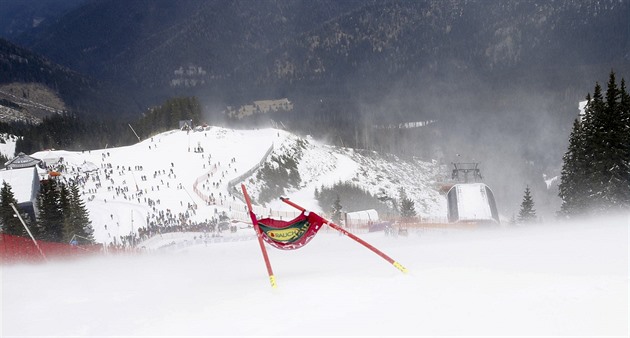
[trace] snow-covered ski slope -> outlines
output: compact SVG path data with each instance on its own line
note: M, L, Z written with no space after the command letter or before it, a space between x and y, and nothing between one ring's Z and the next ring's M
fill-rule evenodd
M527 227L411 231L407 237L387 237L382 232L359 235L408 268L410 273L403 274L378 256L346 237L324 229L306 246L293 252L267 248L279 288L271 289L258 243L254 240L224 243L199 244L131 256L104 256L44 264L3 266L0 336L111 337L318 337L322 336L385 337L437 337L441 336L510 337L628 337L628 231L630 214L568 223L546 224Z
M311 138L301 139L295 135L278 129L237 130L215 127L200 131L186 131L174 130L160 134L131 146L78 152L55 150L41 151L31 155L50 164L56 163L61 159L66 168L65 178L82 178L84 198L92 219L96 241L109 244L114 238L127 235L146 225L152 214L167 212L175 216L188 212L190 221L202 222L224 211L233 217L244 216L244 205L227 185L260 163L269 149L273 149L269 156L291 155L298 141L304 145L298 167L302 184L285 195L310 210L321 211L321 207L314 198L314 190L324 185L331 185L340 181L350 181L375 194L381 192L397 199L399 187L404 187L409 197L414 199L417 213L422 216L443 220L446 216L446 202L434 186L439 176L444 174L444 168L434 162L407 161L370 152L360 153L351 149L332 147ZM251 195L256 198L261 184L254 175L242 178ZM295 211L278 199L265 206L264 210ZM203 196L213 198L215 204L207 205ZM193 190L196 181L200 195Z

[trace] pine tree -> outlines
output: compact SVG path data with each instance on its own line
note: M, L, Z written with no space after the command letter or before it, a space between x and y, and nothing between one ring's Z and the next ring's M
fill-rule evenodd
M611 209L627 209L630 205L630 140L628 135L630 134L630 126L628 118L628 94L625 88L625 82L622 78L621 88L617 89L614 79L614 73L611 73L608 86L605 116L606 125L605 128L606 132L604 141L607 160L604 193L607 207Z
M621 207L630 208L630 95L626 88L625 81L622 77L620 88L619 120L621 121L621 136L620 141L622 150L620 156L623 158L619 174L621 181L619 185L618 198L621 202Z
M66 210L69 210L71 201L70 200L70 191L67 186L64 182L62 182L58 184L59 200L59 206L61 210L64 215Z
M37 238L48 241L57 242L63 241L63 212L61 204L60 189L56 180L54 179L51 179L42 181L40 191L38 195L37 204L39 212L37 223Z
M621 143L623 129L621 120L618 115L619 113L619 101L621 96L615 80L615 75L611 71L607 87L605 103L600 114L602 116L598 119L600 131L598 136L600 137L599 143L601 150L598 154L599 159L602 164L600 168L601 192L602 210L610 208L617 204L616 192L621 181L621 177L620 169L624 167Z
M582 125L579 119L575 119L569 141L568 149L563 158L563 164L559 188L559 195L563 201L561 207L560 213L566 217L576 215L584 212L587 204L586 179L587 174L585 166L587 164L584 151L584 137ZM590 95L586 99L590 102Z
M61 202L66 206L64 207L63 238L64 242L70 242L75 235L79 238L78 241L84 243L90 244L94 243L93 235L93 231L89 217L89 214L80 195L79 187L77 183L72 183L69 189L69 195L66 203Z
M332 206L332 221L336 223L340 223L342 216L342 207L339 194L337 194Z
M603 115L605 106L599 83L596 83L592 99L587 105L583 128L584 134L584 143L585 165L582 167L586 174L585 180L582 184L586 185L586 191L588 200L587 211L591 213L595 209L599 209L603 202L603 193L606 179L605 174L607 158L602 154L606 153L604 143L604 132L605 124Z
M404 189L405 188L399 188L400 210L401 217L404 219L408 219L412 218L416 216L415 205L415 203L410 199L408 197Z
M15 212L11 205L12 203L17 208L18 203L14 196L10 185L6 181L4 181L0 190L0 221L2 224L2 232L8 234L18 236L27 236L28 234L21 223L18 217L15 216Z
M521 208L518 215L518 223L530 223L536 220L536 213L534 207L534 202L532 198L531 193L529 186L527 186L524 195L523 200L521 204Z
M591 189L590 193L589 210L600 213L616 209L627 209L630 205L630 182L629 178L630 164L628 160L629 153L627 113L624 108L628 94L625 89L625 81L621 80L624 84L623 89L617 87L614 72L610 72L605 101L595 102L589 122L587 137L591 150L588 162L591 169L588 179Z
M517 223L517 219L515 214L513 213L510 219L509 224L512 225L516 225Z

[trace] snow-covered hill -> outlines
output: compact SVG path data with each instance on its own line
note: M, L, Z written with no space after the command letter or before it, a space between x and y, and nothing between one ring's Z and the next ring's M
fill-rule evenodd
M56 150L37 152L31 156L44 160L51 167L60 170L64 180L76 180L81 183L87 208L90 213L96 241L103 243L119 242L121 237L152 227L178 226L185 222L189 227L180 230L194 230L194 226L216 219L223 213L232 219L247 221L244 204L240 198L240 182L245 183L255 201L263 182L257 181L254 169L262 162L274 156L290 155L298 142L303 146L298 168L301 179L300 187L288 190L286 195L310 210L322 212L322 208L314 198L314 189L341 181L349 181L372 193L397 197L399 188L404 187L408 196L414 200L417 213L424 217L443 219L446 214L446 202L436 189L435 183L444 172L439 163L409 162L393 157L330 146L310 138L303 139L293 134L278 129L235 130L218 127L210 127L193 131L172 130L127 147L75 152ZM294 211L278 199L256 209L257 213L284 213L287 217Z

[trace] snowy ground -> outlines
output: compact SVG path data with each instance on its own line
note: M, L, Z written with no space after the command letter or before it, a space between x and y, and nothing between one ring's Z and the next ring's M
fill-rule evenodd
M139 336L376 336L579 336L583 337L628 336L629 238L630 214L575 223L538 225L527 227L445 231L439 230L412 231L409 236L387 237L382 233L362 234L362 238L384 251L409 269L410 273L403 274L379 257L351 240L328 229L321 232L306 247L293 251L268 250L278 284L277 290L270 287L258 243L251 238L236 242L194 244L190 233L188 245L131 256L105 256L44 264L2 266L1 336L98 336L102 337ZM242 228L243 235L252 234Z
M234 223L239 230L214 237L197 233L169 233L140 242L140 254L103 256L31 265L1 265L0 337L31 336L98 336L102 337L141 336L491 336L629 336L629 215L573 223L458 230L411 230L409 236L387 237L382 233L358 234L408 268L411 273L403 274L374 253L326 228L305 247L294 251L281 251L267 247L279 288L271 289L262 257L252 228L243 223ZM273 129L242 131L214 127L202 132L170 131L128 147L81 152L43 151L32 155L53 164L61 157L68 170L61 177L84 177L83 192L98 242L106 243L146 225L147 216L167 210L177 214L191 211L189 203L198 205L190 219L197 222L213 216L216 209L231 212L232 218L243 205L231 194L228 183L257 165L271 146L277 156L296 142L296 135ZM381 191L393 195L401 185L416 201L417 211L424 216L445 217L445 199L436 192L434 184L441 168L437 163L389 161L379 156L330 147L310 139L299 167L302 186L286 194L294 201L315 212L322 210L312 195L315 187L350 179L374 193ZM196 181L202 195L218 197L218 204L208 206L192 188ZM289 209L277 200L258 210ZM245 183L255 198L259 182L245 178Z

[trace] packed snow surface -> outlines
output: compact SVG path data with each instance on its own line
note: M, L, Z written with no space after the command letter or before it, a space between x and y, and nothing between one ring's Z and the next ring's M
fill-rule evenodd
M40 264L3 266L2 271L1 336L96 336L100 337L193 336L254 336L285 337L314 336L498 336L579 336L583 337L628 336L628 251L630 214L614 217L507 228L411 229L408 236L387 236L382 232L359 235L405 266L410 273L404 274L369 250L330 229L324 229L305 247L290 252L266 247L279 287L271 289L258 242L251 237L238 241L208 243L193 239L199 234L179 234L189 236L188 244L134 255L101 256Z

